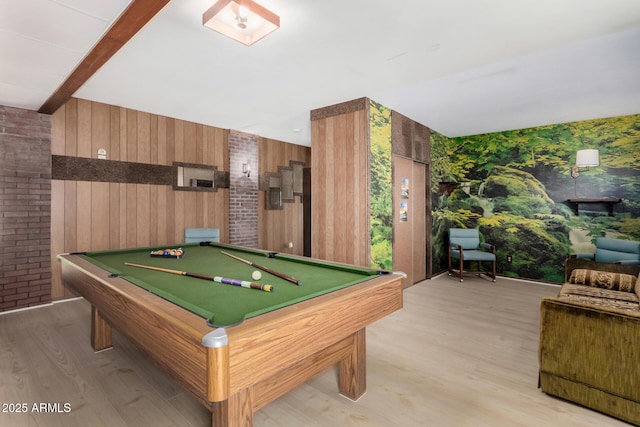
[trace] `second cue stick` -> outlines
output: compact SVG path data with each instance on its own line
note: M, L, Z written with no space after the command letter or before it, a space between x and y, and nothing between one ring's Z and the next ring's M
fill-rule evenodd
M217 276L213 276L187 272L185 271L175 270L133 263L126 262L123 264L130 266L163 272L173 274L196 278L211 281L218 283L254 289L270 292L274 290L272 285L240 280Z
M264 271L268 273L276 276L300 286L302 283L301 281L291 276L285 274L257 264L253 263L253 262L231 254L221 250L221 253L256 268Z

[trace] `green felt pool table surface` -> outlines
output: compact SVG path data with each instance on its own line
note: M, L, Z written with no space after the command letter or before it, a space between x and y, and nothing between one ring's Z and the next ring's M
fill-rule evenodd
M378 276L380 272L373 269L350 266L296 256L215 243L200 244L196 243L168 247L173 248L181 247L185 253L180 259L151 256L151 252L165 247L150 247L109 251L89 252L82 256L92 263L204 318L213 326L226 326L239 323L246 319L365 281ZM273 291L269 292L219 283L201 279L125 265L126 262L212 276L218 276L273 285ZM295 278L301 281L300 286L263 271L261 280L253 280L251 276L257 268L223 254L223 251Z

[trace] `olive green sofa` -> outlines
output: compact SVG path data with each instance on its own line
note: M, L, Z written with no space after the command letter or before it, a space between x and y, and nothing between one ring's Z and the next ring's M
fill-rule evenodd
M556 298L544 298L541 302L541 320L539 350L539 386L543 392L584 406L640 426L640 287L639 278L640 266L602 263L576 258L566 260L566 281Z

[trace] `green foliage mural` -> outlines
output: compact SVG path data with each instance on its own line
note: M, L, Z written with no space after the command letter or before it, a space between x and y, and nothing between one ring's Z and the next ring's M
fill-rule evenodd
M371 181L370 218L371 242L371 267L391 270L393 266L392 241L393 236L392 229L393 210L392 203L392 169L391 146L391 110L373 101L370 101L370 177Z
M640 115L633 115L456 138L449 138L431 130L433 231L434 235L433 262L434 272L446 269L446 232L450 227L478 228L485 241L496 244L499 274L560 283L564 281L563 272L564 261L571 252L592 252L594 239L600 236L640 240ZM609 217L607 209L586 211L576 214L566 199L615 197L623 200L615 208L615 215ZM572 178L570 169L577 151L586 148L599 149L600 166L582 172L577 179ZM440 195L440 181L458 182L457 189ZM507 255L512 255L513 263L506 263Z

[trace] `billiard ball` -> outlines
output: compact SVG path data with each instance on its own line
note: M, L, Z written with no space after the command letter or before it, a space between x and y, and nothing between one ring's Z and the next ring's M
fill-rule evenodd
M252 278L255 280L259 280L261 277L261 273L259 271L255 270L252 274Z

